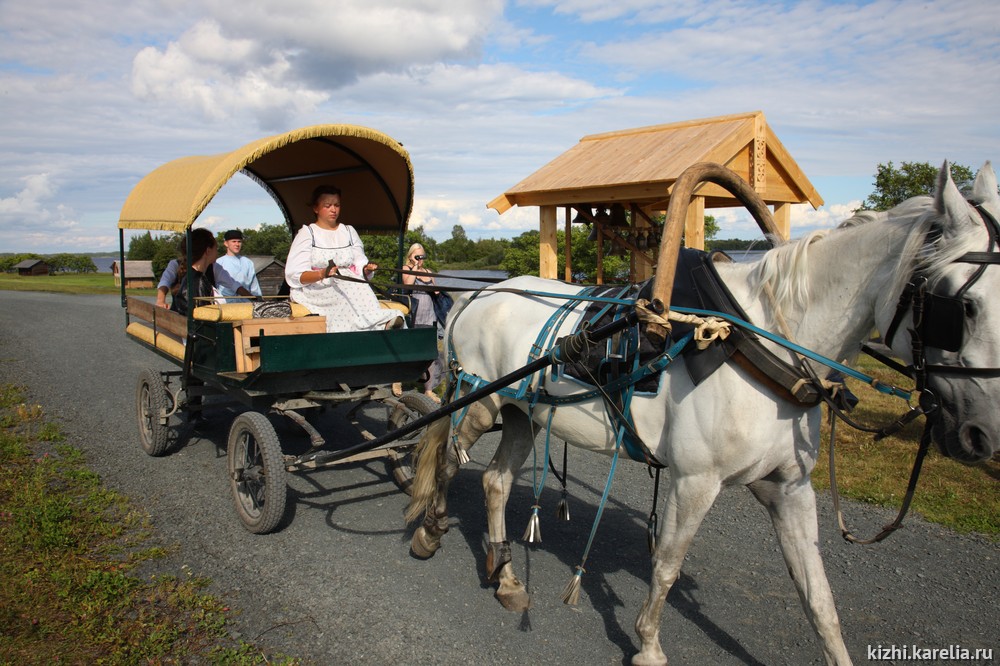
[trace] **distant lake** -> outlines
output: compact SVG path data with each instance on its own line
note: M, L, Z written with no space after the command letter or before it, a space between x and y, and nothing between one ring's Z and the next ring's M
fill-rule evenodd
M506 272L494 270L447 270L439 272L439 274L446 277L435 278L436 283L442 286L449 287L462 287L475 289L483 286L484 282L478 280L475 278L484 278L493 280L498 279L505 279L507 276Z
M117 257L92 257L93 262L97 268L97 273L112 273L111 266L113 262L117 261Z
M755 261L761 258L765 254L766 250L751 250L747 251L739 250L734 250L726 252L736 263L746 263Z

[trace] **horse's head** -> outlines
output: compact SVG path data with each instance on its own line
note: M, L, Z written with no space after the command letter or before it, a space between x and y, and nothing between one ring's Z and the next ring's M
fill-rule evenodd
M915 329L917 340L922 341L927 387L937 399L939 407L934 415L934 437L944 454L968 463L989 459L1000 447L1000 412L997 408L997 398L1000 394L1000 264L1000 224L1000 201L995 174L989 162L981 169L975 181L970 202L966 201L952 180L947 162L939 174L934 204L922 247L917 254L915 277L926 276L925 297L921 298L919 287L915 290L909 313L891 344L900 355L920 363L920 347L912 348L911 332Z

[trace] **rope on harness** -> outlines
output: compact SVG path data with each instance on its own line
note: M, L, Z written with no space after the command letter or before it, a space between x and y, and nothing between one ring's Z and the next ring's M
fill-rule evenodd
M650 301L640 298L636 303L636 311L641 323L656 325L671 331L671 322L684 323L693 326L695 330L693 339L699 350L704 350L717 339L722 340L727 339L731 331L731 326L729 322L713 316L703 317L693 314L685 314L670 309L667 319L655 312L652 308Z

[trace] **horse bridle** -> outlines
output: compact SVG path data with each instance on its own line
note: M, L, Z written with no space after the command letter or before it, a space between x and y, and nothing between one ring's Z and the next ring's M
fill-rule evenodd
M909 330L911 338L912 364L907 370L916 382L916 389L921 392L921 400L927 389L927 379L932 374L977 377L1000 377L1000 367L976 367L927 363L925 354L928 347L957 353L963 345L967 305L963 296L981 277L989 265L1000 264L1000 222L980 204L974 206L985 226L990 239L985 252L969 252L956 259L956 263L977 264L977 268L953 296L937 294L927 289L928 277L917 269L901 293L894 316L884 338L885 344L889 347L907 311L912 311L912 326ZM928 232L927 242L933 242L935 234L940 234L939 229Z
M976 367L927 363L925 353L927 347L958 353L963 343L967 310L964 295L981 277L989 265L1000 264L1000 222L979 204L974 204L987 230L989 241L985 252L968 252L954 261L979 265L954 296L941 295L928 290L928 276L916 269L900 296L894 316L884 338L885 345L889 346L907 312L912 312L911 345L913 363L906 367L866 348L866 352L914 379L919 403L891 425L877 430L863 427L852 422L828 396L824 398L835 415L854 427L870 432L876 432L876 440L897 432L921 415L926 419L918 450L899 512L894 521L884 526L880 532L868 539L857 538L846 526L840 506L835 474L834 447L836 418L832 418L829 450L830 460L831 495L842 536L847 541L864 545L879 542L900 527L912 501L923 462L931 443L933 422L937 417L940 402L927 385L930 374L975 377L1000 377L1000 367ZM933 242L940 231L931 229L924 242Z

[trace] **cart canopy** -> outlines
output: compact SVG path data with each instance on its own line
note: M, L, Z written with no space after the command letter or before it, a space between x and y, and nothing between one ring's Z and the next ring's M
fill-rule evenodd
M183 232L190 228L215 195L235 173L242 172L260 184L278 204L293 235L304 224L312 223L315 217L308 202L314 187L323 184L337 185L343 192L342 222L356 227L360 232L400 235L405 232L413 197L413 173L409 156L400 143L378 131L355 125L333 124L312 126L255 141L229 153L181 158L164 164L147 175L134 187L123 206L118 228Z

